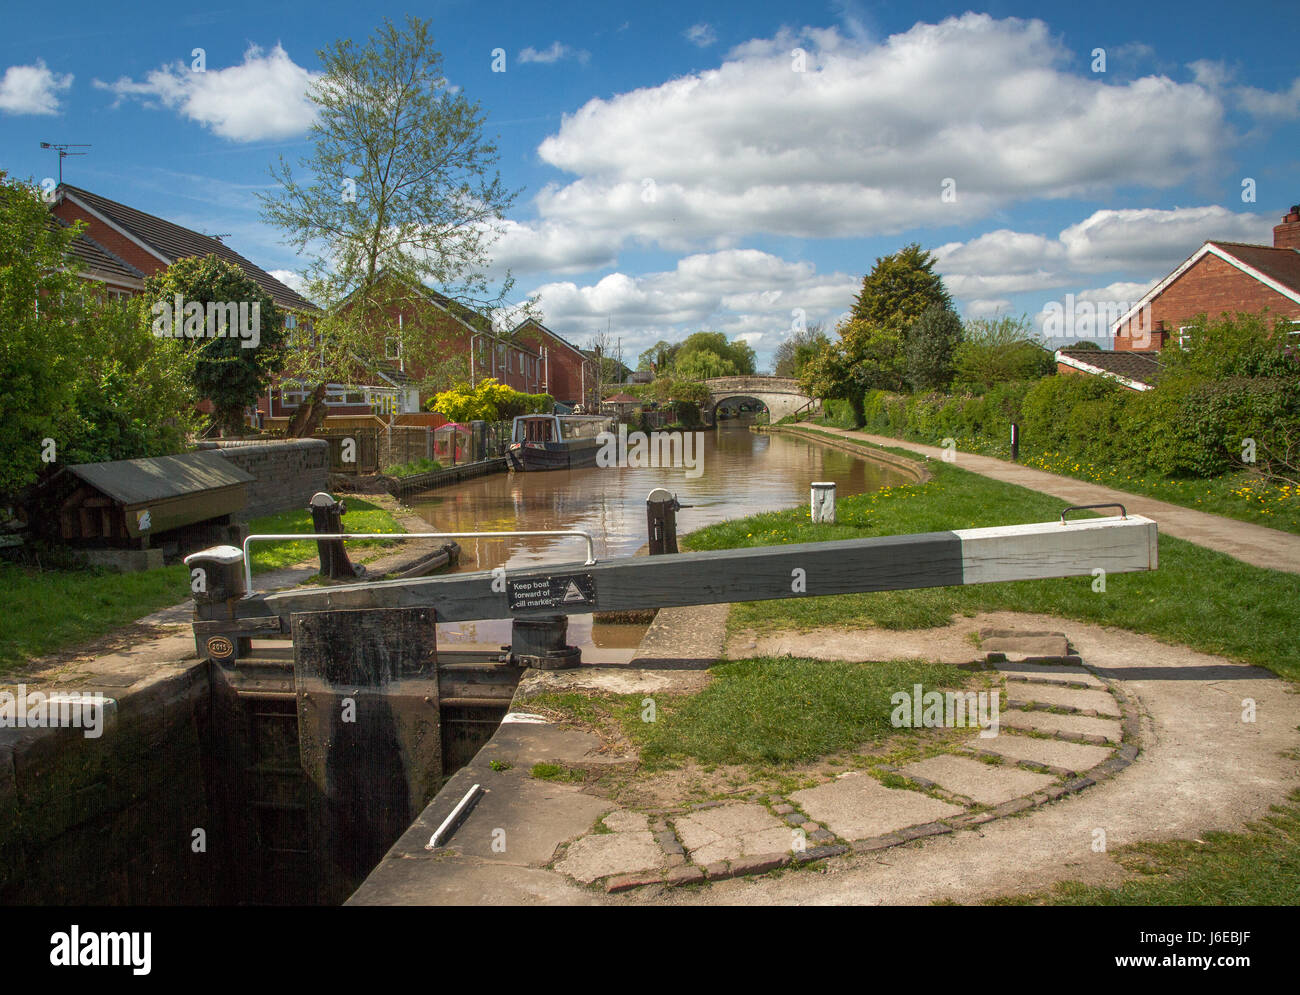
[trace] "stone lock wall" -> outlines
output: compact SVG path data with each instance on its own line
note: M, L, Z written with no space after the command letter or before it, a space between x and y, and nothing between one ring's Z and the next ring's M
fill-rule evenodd
M199 448L216 449L225 457L255 478L248 490L248 504L238 517L242 521L286 510L306 508L311 497L315 492L328 490L329 476L329 444L323 439L291 439L270 441L218 441L201 443Z

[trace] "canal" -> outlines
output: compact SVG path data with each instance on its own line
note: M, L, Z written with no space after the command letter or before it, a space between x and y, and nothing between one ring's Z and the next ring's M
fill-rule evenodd
M811 481L834 481L841 497L907 481L896 469L789 435L757 433L740 426L704 430L696 477L681 468L592 468L490 475L425 492L408 499L415 510L437 531L582 530L592 534L598 560L635 554L647 541L645 498L656 486L668 489L685 507L678 514L679 535L720 521L807 503ZM505 540L462 540L462 570L525 569L545 564L581 562L586 548L578 539L523 537ZM645 630L645 625L602 624L588 615L569 618L569 643L582 647L587 662L622 662L630 658ZM502 645L510 642L510 622L502 621L439 625L439 642Z

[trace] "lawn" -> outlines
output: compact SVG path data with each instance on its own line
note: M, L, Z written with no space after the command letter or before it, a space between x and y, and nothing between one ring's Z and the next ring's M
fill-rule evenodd
M1093 577L1084 577L739 604L731 612L732 627L762 630L871 625L889 629L917 629L947 624L956 614L992 610L1041 612L1124 628L1266 668L1292 680L1300 676L1300 576L1259 568L1164 534L1159 539L1160 567L1154 572L1108 576L1103 594L1092 591ZM691 534L684 542L693 550L713 549L912 533L1053 520L1066 504L1061 500L987 478L932 460L933 480L840 499L835 525L813 525L804 507L721 523Z
M0 562L0 674L37 657L91 641L155 611L184 601L188 594L188 575L185 565L178 563L155 570L124 574L88 569L39 569ZM255 574L315 558L316 543L288 541L253 545L252 568ZM388 512L369 502L350 497L344 523L347 532L400 532L404 530ZM311 532L310 513L303 509L251 520L250 529L253 533ZM349 549L384 544L384 540L350 542Z
M1285 806L1272 806L1270 815L1239 833L1208 832L1198 839L1140 843L1115 850L1115 860L1136 877L1116 887L1089 886L1076 882L1059 883L1049 892L1001 898L988 904L1006 905L1096 905L1171 906L1300 905L1300 792L1294 792Z
M1250 471L1238 471L1211 478L1172 478L1152 474L1140 475L1110 467L1070 459L1057 452L1037 452L1022 446L1020 463L1025 466L1138 494L1197 510L1204 511L1293 533L1300 534L1300 488L1279 482L1267 482ZM1009 442L981 437L962 437L954 439L958 451L975 453L1010 460ZM939 440L908 436L908 440L938 446ZM821 423L844 429L848 426L824 418Z

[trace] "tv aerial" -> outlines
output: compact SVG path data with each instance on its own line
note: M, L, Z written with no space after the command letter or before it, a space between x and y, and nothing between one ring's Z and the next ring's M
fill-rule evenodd
M53 149L58 152L59 162L59 184L61 185L63 181L62 176L62 165L64 158L69 156L84 155L89 153L83 152L68 151L71 149L80 148L90 148L91 144L59 143L40 142L41 149Z

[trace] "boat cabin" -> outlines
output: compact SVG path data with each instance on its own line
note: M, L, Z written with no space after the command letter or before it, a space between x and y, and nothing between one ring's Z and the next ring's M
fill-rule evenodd
M567 442L582 439L595 439L600 433L613 430L613 418L606 416L557 415L534 414L515 417L511 443L548 443Z

